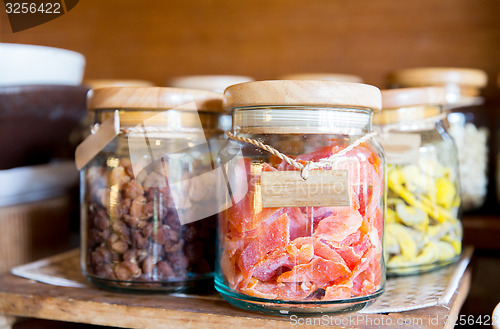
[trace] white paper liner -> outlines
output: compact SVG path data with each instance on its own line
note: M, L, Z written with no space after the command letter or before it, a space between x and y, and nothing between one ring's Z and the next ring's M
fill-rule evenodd
M466 248L463 253L461 259L455 264L432 272L419 275L388 278L386 282L385 292L371 305L359 313L390 313L407 311L429 307L448 304L453 296L458 286L462 276L469 263L473 250L472 248Z
M363 310L359 313L388 313L401 312L435 306L448 304L456 291L460 280L469 263L473 250L466 247L459 262L436 271L420 275L391 278L387 279L385 291L376 302ZM66 287L87 288L91 286L82 274L80 269L79 248L55 256L13 268L11 272L15 275L47 284ZM219 295L205 296L178 293L169 295L177 297L216 300L224 300Z

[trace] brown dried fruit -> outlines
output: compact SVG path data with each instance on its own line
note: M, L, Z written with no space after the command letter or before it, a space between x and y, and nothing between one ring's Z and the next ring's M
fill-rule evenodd
M156 164L155 171L148 173L143 184L134 178L130 160L122 157L117 168L89 168L86 181L88 185L87 192L87 264L86 272L93 276L111 280L132 281L141 281L149 283L185 279L189 272L202 274L211 272L215 253L215 222L212 218L181 226L170 190L162 173L162 166ZM119 193L110 203L111 185L118 185ZM183 193L193 193L193 188L189 189L189 183L185 182ZM187 194L184 200L200 199L202 193L191 199Z

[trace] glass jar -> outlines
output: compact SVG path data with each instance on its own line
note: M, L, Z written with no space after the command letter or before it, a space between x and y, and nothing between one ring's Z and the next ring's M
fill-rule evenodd
M454 141L444 129L445 114L441 106L446 102L446 89L437 87L426 88L409 88L386 90L382 91L383 110L374 116L374 124L379 133L379 139L385 151L387 162L387 186L388 184L385 242L387 269L388 275L402 275L420 273L441 267L457 260L462 250L462 228L460 210L461 203L457 153Z
M206 91L171 88L145 87L96 88L90 92L88 98L88 109L94 115L96 125L91 136L81 144L76 154L81 173L81 264L84 275L93 283L101 287L114 289L162 291L197 290L212 287L215 253L216 220L215 193L216 180L212 177L213 157L218 151L217 141L222 139L222 132L218 126L218 118L222 111L222 94Z
M373 138L371 118L373 109L380 108L380 91L372 86L347 82L274 80L245 83L229 87L225 92L227 105L232 109L233 127L230 139L218 156L227 180L223 184L225 208L219 215L218 248L215 287L227 301L238 307L258 312L282 315L356 311L368 305L382 293L385 281L385 271L382 247L385 185L384 160L380 146Z
M464 68L416 68L397 71L391 74L389 80L396 87L407 87L440 86L445 87L447 91L447 99L444 108L448 113L445 128L455 141L458 151L461 186L462 206L464 211L470 211L481 207L486 201L488 189L488 169L489 159L488 150L490 131L490 127L481 91L487 85L487 75L483 70Z

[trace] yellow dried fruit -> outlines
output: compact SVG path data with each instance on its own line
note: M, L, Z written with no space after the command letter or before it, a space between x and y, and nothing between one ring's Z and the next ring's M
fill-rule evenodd
M441 177L436 180L437 198L436 197L437 204L442 206L447 209L451 208L454 202L456 195L456 189L453 183L449 179Z

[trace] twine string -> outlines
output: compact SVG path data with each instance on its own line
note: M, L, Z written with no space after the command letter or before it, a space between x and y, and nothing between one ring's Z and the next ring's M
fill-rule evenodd
M304 180L308 180L308 172L313 169L322 168L326 166L333 166L333 163L336 158L343 156L363 143L376 136L378 132L374 131L368 133L356 140L345 148L334 154L326 158L321 159L317 161L307 161L305 165L282 153L272 147L257 140L235 135L228 130L226 133L230 139L250 144L258 147L272 154L301 171L300 175Z

